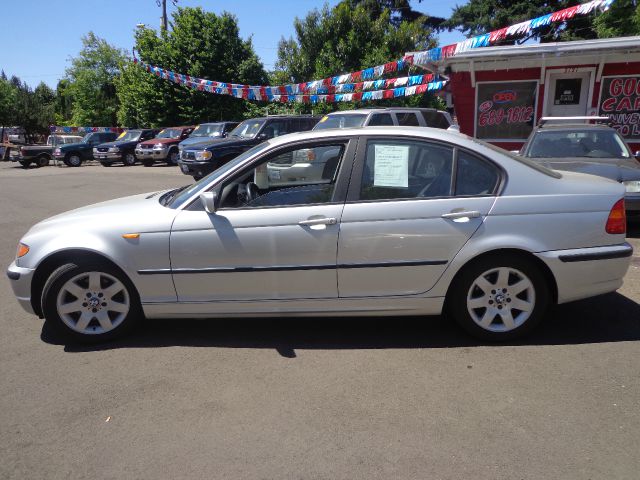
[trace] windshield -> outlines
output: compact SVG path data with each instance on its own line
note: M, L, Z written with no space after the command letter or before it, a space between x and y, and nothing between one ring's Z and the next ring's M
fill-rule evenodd
M526 153L526 157L537 158L558 158L575 157L598 158L630 158L630 153L624 142L614 130L594 129L579 130L573 129L558 131L539 131L532 139Z
M232 160L186 188L171 192L173 195L164 205L174 209L178 208L191 198L194 194L198 193L214 180L223 176L245 160L254 155L269 147L269 142L264 142L244 152Z
M168 128L170 129L165 129L160 132L156 137L157 138L170 138L174 139L180 137L182 133L182 129Z
M364 114L331 114L323 117L315 126L313 130L333 129L337 128L339 129L343 128L358 127L362 127L368 115Z
M193 137L211 137L218 136L222 130L223 124L204 124L198 126L192 133L190 136Z
M82 139L82 143L88 143L90 139L93 135L93 133L87 133Z
M230 136L235 137L244 137L251 138L255 137L265 123L264 120L246 120L238 125L231 133Z
M126 142L129 141L136 141L140 138L141 132L142 131L136 130L130 130L125 132L124 132L118 137L116 141Z

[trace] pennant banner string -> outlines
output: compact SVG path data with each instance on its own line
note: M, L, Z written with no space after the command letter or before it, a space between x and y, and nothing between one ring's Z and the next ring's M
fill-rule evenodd
M302 83L273 86L258 86L230 83L204 79L178 73L148 64L136 58L134 50L134 62L149 72L163 79L195 89L221 95L228 95L249 100L263 101L315 103L320 102L363 101L414 95L443 88L447 81L441 81L432 74L417 75L386 79L379 78L405 69L414 64L424 64L437 61L477 48L493 45L504 40L514 39L528 35L532 30L555 23L564 22L576 16L587 15L595 11L606 11L615 0L593 0L588 2L561 10L449 45L407 55L401 59L355 72Z

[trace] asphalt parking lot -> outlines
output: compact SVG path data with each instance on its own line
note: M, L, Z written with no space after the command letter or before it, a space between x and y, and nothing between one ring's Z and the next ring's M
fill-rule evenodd
M261 319L148 321L130 337L114 343L91 347L64 346L38 319L20 310L4 274L0 282L0 453L0 478L148 478L355 479L359 478L496 479L638 479L640 460L640 226L629 234L636 251L623 288L616 293L559 307L550 313L543 326L521 344L481 345L443 318ZM5 267L12 261L19 238L37 221L72 208L120 196L191 183L176 167L52 167L24 170L11 163L0 163L0 263Z

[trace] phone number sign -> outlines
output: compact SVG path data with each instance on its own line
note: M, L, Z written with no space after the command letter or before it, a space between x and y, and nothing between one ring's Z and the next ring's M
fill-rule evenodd
M532 130L535 120L535 111L538 81L521 82L477 83L476 133L476 137L482 139L503 140L519 140L526 139Z

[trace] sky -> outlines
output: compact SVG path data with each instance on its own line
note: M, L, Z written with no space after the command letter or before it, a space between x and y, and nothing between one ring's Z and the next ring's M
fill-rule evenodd
M154 28L159 28L161 10L154 0L66 0L62 3L49 0L2 0L0 8L0 67L8 76L16 75L33 87L43 81L54 88L69 65L69 59L77 54L81 48L81 36L91 31L114 45L130 52L134 42L134 32L136 25L141 23ZM279 0L275 1L251 0L222 2L214 0L179 0L179 6L200 7L218 14L225 10L237 16L241 36L245 38L252 37L254 48L267 70L273 70L277 55L277 45L280 38L293 35L293 22L296 17L302 18L309 11L323 6L324 2L311 0ZM465 0L413 0L413 9L435 16L448 17L455 4L464 4ZM445 32L438 37L442 46L464 38L459 32ZM327 0L331 7L339 0ZM168 0L169 12L175 9Z

